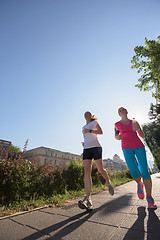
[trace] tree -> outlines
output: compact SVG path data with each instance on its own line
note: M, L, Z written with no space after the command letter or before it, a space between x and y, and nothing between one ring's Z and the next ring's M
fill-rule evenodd
M160 116L160 104L157 103L155 106L152 102L150 106L149 116L150 120L160 121L159 114Z
M157 36L157 41L153 40L149 40L145 37L145 46L138 46L134 48L135 54L132 59L131 62L133 65L132 64L131 68L136 69L138 73L142 73L141 77L138 80L139 83L134 86L138 87L141 91L149 91L154 89L154 92L152 92L153 97L157 98L155 99L160 99L160 35L158 38Z
M22 153L21 149L18 147L11 144L8 152L8 158L14 159L14 158L18 157L20 153Z
M145 46L138 46L134 48L135 54L132 59L131 61L132 65L131 68L136 69L138 73L141 73L141 77L138 79L138 83L134 86L137 87L142 91L148 91L153 90L152 95L152 96L156 98L156 105L151 104L149 115L150 119L153 120L151 123L146 124L143 126L143 130L145 134L145 141L151 152L154 158L155 162L158 167L160 167L160 35L158 38L157 36L157 41L153 40L149 40L145 37Z
M151 104L149 115L150 119L155 121L149 122L151 123L145 124L143 126L143 130L145 134L145 138L144 139L152 154L154 158L155 163L160 170L160 122L158 117L157 119L157 115L159 110L156 105Z
M157 120L157 122L153 122L143 125L143 130L145 134L145 139L144 139L154 158L155 163L159 168L160 166L160 124Z

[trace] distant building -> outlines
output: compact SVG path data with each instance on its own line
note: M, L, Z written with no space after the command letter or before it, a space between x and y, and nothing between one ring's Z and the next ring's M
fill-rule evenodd
M113 157L113 159L107 158L108 159L103 159L103 162L104 168L108 168L112 171L116 171L118 170L122 171L126 169L127 169L127 167L126 163L122 160L120 158L116 153Z
M55 149L44 147L39 147L37 148L36 148L29 150L25 152L25 158L26 158L31 161L31 162L36 160L37 161L43 165L47 163L50 165L64 165L69 162L71 162L71 160L75 160L75 159L79 161L81 160L81 155L74 154L67 152L60 151Z
M0 159L6 158L4 157L7 155L8 155L9 148L11 144L11 142L9 141L4 140L0 139Z
M124 161L121 159L120 158L116 153L113 157L113 160L120 164L127 166L125 161Z

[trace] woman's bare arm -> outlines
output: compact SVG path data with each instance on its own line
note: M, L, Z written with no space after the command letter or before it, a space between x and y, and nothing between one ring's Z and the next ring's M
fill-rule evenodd
M84 132L85 133L90 133L99 134L103 134L102 128L101 128L99 124L96 125L96 130L94 130L86 129L85 127Z
M144 133L140 126L138 122L134 122L136 123L133 123L133 126L138 133L139 133L140 137L144 138Z

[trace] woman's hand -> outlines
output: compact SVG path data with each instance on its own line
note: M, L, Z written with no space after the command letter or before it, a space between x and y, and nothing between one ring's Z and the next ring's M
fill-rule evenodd
M136 123L133 123L133 126L134 130L138 132L140 136L140 137L144 138L144 133L141 128L138 122L134 122Z
M90 130L89 130L85 128L84 129L84 133L90 133Z
M117 140L121 140L122 138L121 134L117 135L115 135L115 139Z
M84 128L84 133L90 133L99 134L103 134L102 128L101 128L99 124L96 125L96 130L88 129Z
M139 131L140 130L140 126L138 122L137 121L133 123L132 123L134 131Z

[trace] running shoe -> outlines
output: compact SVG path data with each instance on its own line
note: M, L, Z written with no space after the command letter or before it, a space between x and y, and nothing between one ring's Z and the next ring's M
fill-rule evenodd
M137 194L140 199L143 200L144 198L143 184L142 182L141 185L137 184Z
M157 209L157 205L155 203L153 198L151 197L153 196L148 196L146 197L148 204L148 208L155 209Z
M110 195L114 195L114 189L112 185L111 184L107 184L108 186L108 190L110 194Z
M79 201L78 203L78 207L82 209L91 210L93 209L92 201L88 198L87 197L86 195L84 198L84 199Z

